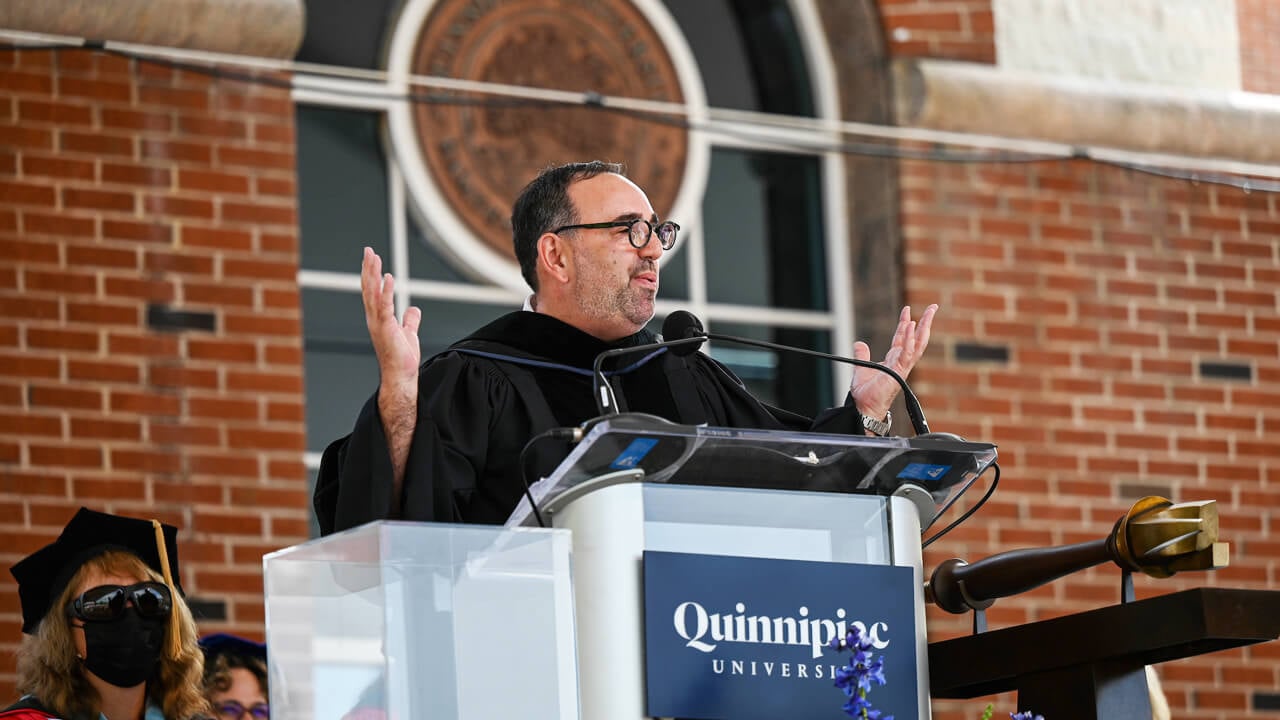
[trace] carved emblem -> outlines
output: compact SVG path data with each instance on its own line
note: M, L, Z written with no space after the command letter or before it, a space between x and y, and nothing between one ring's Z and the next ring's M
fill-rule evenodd
M561 105L466 92L430 90L442 102L416 102L411 115L423 161L440 195L472 235L504 257L512 258L509 217L511 203L524 185L546 166L572 161L597 159L625 163L629 176L645 189L656 211L665 218L671 211L682 182L689 145L686 129L613 111ZM413 50L411 69L414 74L680 103L684 101L677 71L658 33L630 0L438 0L425 18Z

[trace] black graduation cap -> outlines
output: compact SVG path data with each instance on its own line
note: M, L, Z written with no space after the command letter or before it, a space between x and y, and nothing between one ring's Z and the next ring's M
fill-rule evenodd
M184 595L180 584L177 548L177 528L157 521L131 518L99 512L81 507L54 542L38 550L11 567L10 572L17 581L23 614L23 633L33 633L78 569L88 560L108 550L124 550L135 555L161 575L177 594ZM167 563L161 560L162 552L166 557Z
M199 640L199 645L203 651L207 663L218 656L225 654L246 657L256 657L265 663L267 659L267 648L265 644L252 641L236 635L225 633L216 633L204 637Z

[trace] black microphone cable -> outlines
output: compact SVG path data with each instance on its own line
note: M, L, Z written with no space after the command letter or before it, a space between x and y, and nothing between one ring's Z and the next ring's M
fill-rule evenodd
M929 434L930 430L918 399L902 376L891 368L877 362L845 357L814 350L799 348L768 342L706 332L701 323L693 314L686 311L677 311L669 315L664 327L669 323L683 327L683 337L726 341L780 351L789 351L876 370L887 374L894 379L901 389L907 412L916 436Z
M930 430L918 400L902 376L892 369L880 363L849 358L819 351L792 347L765 341L751 340L713 333L703 333L702 337L710 339L741 343L781 351L790 351L830 360L878 370L887 374L897 383L902 391L908 417L917 436L929 434Z
M994 470L992 481L986 492L977 503L965 511L961 516L934 535L921 543L922 550L952 530L970 517L987 502L997 487L1000 479L1000 468L997 462L992 461L991 466ZM965 490L962 490L937 513L939 517L964 494Z
M695 347L705 341L705 337L682 337L674 339L622 348L616 348L604 351L597 355L593 364L593 390L598 410L601 415L619 415L616 396L603 369L603 363L607 358L646 351L660 352L687 345ZM650 358L646 358L635 365L642 364Z
M548 527L532 494L528 463L529 450L538 442L550 439L564 440L570 442L575 442L581 439L581 428L565 427L555 427L537 434L524 445L519 455L518 460L524 495L529 502L532 512L539 527L544 528Z

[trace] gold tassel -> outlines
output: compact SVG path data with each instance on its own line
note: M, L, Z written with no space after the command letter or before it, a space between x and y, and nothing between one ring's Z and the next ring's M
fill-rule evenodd
M169 624L166 641L166 652L169 658L175 660L179 659L182 647L180 634L181 630L180 621L176 607L179 601L179 595L174 585L168 559L167 548L162 524L153 518L152 522L156 537L156 543L159 555L163 578L173 598L173 608L170 613Z

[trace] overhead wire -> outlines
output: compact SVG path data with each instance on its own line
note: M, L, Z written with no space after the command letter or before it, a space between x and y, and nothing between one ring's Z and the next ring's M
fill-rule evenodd
M322 85L327 79L368 82L368 90L350 85L325 90L382 102L403 102L497 109L580 108L751 143L878 158L966 164L1027 164L1079 160L1174 180L1234 187L1246 192L1280 192L1280 174L1280 167L1214 159L1126 152L1145 161L1119 160L1114 150L1010 138L722 108L706 108L705 119L696 118L683 103L607 96L594 92L580 92L410 74L395 78L387 71L124 43L95 41L3 31L0 37L20 38L0 49L15 50L95 50L217 79L256 84L290 91ZM872 137L886 143L846 140L844 136ZM899 146L889 142L930 145L924 148ZM277 77L269 73L290 73L290 77ZM980 149L956 150L956 146ZM787 135L769 134L770 129Z

